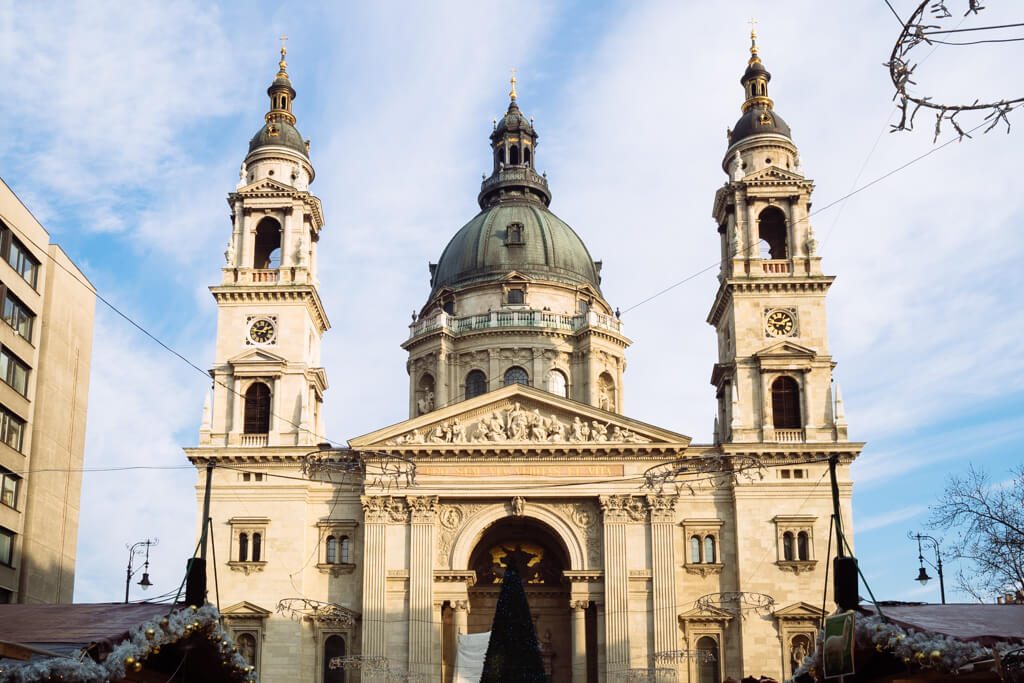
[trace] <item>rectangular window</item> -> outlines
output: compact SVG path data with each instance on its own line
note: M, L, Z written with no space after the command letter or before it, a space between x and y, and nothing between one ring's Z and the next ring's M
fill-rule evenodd
M3 306L3 319L21 336L27 340L31 341L32 335L32 328L35 316L25 305L8 291L4 299Z
M35 289L36 285L39 263L17 239L12 237L7 258L9 264Z
M0 440L12 448L20 452L22 448L25 424L25 421L14 415L0 405Z
M8 471L0 469L0 504L13 508L17 508L17 498L19 482L19 478L15 475Z
M5 382L17 391L24 396L27 395L27 386L29 367L4 347L0 349L0 380Z
M4 528L0 527L0 564L11 566L13 562L13 551L15 534L11 531Z

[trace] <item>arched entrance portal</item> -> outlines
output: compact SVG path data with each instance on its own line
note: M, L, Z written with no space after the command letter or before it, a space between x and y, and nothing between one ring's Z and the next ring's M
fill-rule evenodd
M553 530L542 522L530 518L517 517L498 520L485 530L470 556L469 569L476 572L476 584L469 589L470 609L467 628L471 634L490 631L504 571L502 560L508 552L525 553L527 567L522 573L523 582L541 649L552 683L570 683L572 676L571 614L569 604L570 593L568 585L562 583L562 572L569 567L568 554L564 545Z

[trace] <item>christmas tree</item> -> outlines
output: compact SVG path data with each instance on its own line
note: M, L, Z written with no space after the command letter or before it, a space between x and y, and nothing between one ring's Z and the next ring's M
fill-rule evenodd
M521 569L529 559L529 554L519 549L512 551L506 550L504 561L506 568L497 604L480 683L547 683L549 679L546 674L520 573Z

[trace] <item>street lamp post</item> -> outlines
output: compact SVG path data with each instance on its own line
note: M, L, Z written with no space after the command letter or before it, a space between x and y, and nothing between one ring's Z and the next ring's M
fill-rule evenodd
M946 604L943 572L940 548L937 540L931 536L918 534L908 533L908 537L912 539L916 539L918 543L920 568L919 573L916 579L923 587L932 578L928 575L924 565L927 561L923 556L921 544L922 540L930 541L933 544L936 556L936 564L928 563L936 569L940 583L941 604Z
M125 598L125 603L129 603L129 593L131 580L136 573L141 569L143 573L141 579L138 583L144 590L148 589L152 584L148 577L149 554L149 548L158 544L160 540L155 538L137 542L129 547L129 558L126 575ZM136 568L133 572L133 562L137 554L143 554L143 547L145 554L145 560L142 567Z

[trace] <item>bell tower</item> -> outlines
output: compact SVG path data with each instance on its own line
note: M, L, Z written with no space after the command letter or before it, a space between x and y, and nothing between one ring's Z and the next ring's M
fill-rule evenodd
M318 294L317 245L324 222L320 200L307 189L316 174L308 156L309 146L296 129L292 106L296 93L286 72L285 49L282 45L279 70L268 91L270 106L264 125L251 140L235 191L228 195L232 223L220 285L210 287L218 306L216 361L210 373L214 380L213 397L206 396L199 446L226 447L302 446L316 444L322 432L320 408L327 385L324 369L319 367L321 337L330 326Z
M712 214L718 226L721 251L720 285L707 320L717 330L719 355L710 380L717 390L718 406L715 433L716 442L791 442L846 441L847 430L837 386L833 392L832 371L834 364L829 354L825 298L834 277L823 274L809 217L813 182L803 175L798 150L791 137L790 128L778 114L767 92L771 76L759 57L755 34L752 30L749 62L741 80L745 93L741 117L728 133L728 146L721 166L730 179L716 193Z

